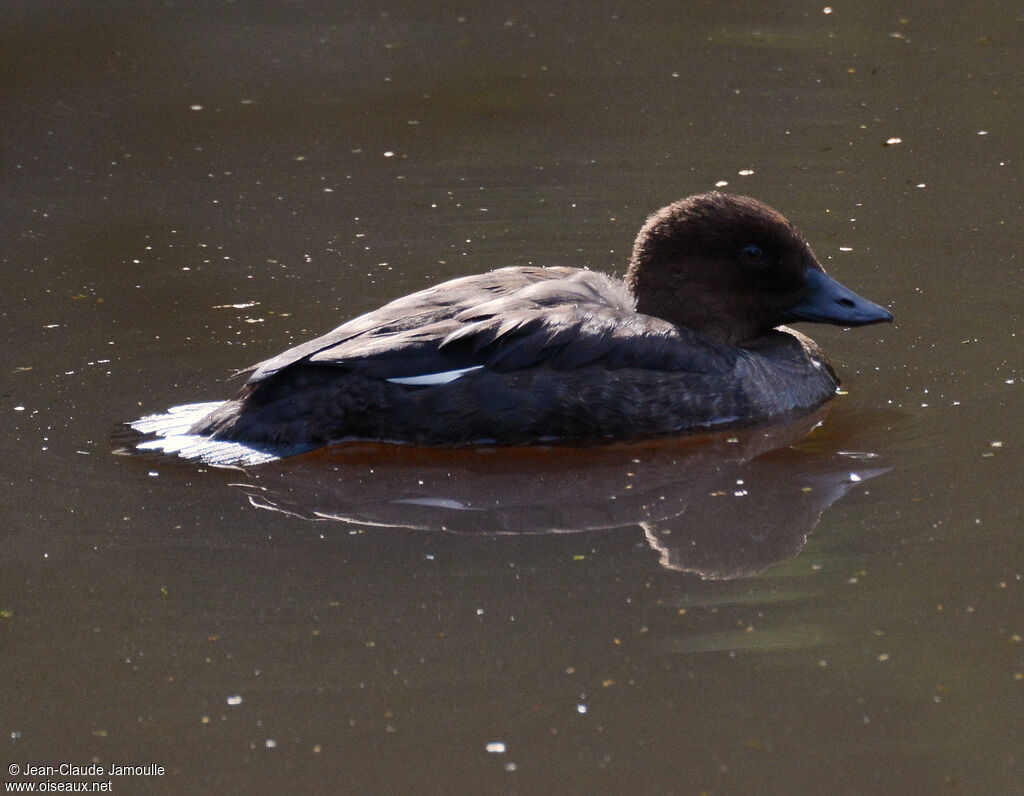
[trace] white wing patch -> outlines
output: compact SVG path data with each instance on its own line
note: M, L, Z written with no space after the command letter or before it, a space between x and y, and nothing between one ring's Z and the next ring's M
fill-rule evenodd
M424 386L441 385L449 383L456 380L469 372L484 368L483 364L466 368L408 377L390 378L385 380L391 383L414 386Z

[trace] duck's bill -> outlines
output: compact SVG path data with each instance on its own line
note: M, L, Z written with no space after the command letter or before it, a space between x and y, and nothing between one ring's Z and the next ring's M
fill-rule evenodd
M850 326L859 326L882 322L890 322L894 319L886 309L866 299L850 290L823 272L815 269L809 269L806 278L807 292L801 300L783 311L783 321L788 322L805 321Z

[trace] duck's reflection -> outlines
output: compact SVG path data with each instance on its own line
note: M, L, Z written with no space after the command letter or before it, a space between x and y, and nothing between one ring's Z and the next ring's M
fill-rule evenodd
M664 567L698 574L705 579L726 579L753 575L800 552L824 510L855 486L890 469L873 454L845 452L835 436L806 434L822 422L825 412L778 425L685 438L590 448L506 448L441 450L355 443L258 468L236 487L245 490L254 506L318 520L473 534L550 534L639 526Z

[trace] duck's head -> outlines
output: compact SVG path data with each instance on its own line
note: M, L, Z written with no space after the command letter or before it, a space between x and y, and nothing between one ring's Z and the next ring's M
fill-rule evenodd
M778 325L789 322L808 321L854 326L893 320L890 312L854 293L826 275L802 234L775 210L752 198L715 192L693 196L663 208L648 219L636 239L626 280L636 299L638 311L705 334L732 346L754 340Z

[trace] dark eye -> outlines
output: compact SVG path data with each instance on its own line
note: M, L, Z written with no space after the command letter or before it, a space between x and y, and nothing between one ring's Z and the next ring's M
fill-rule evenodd
M738 261L741 266L747 268L763 268L770 264L767 255L759 246L753 245L749 245L740 250L738 257Z

